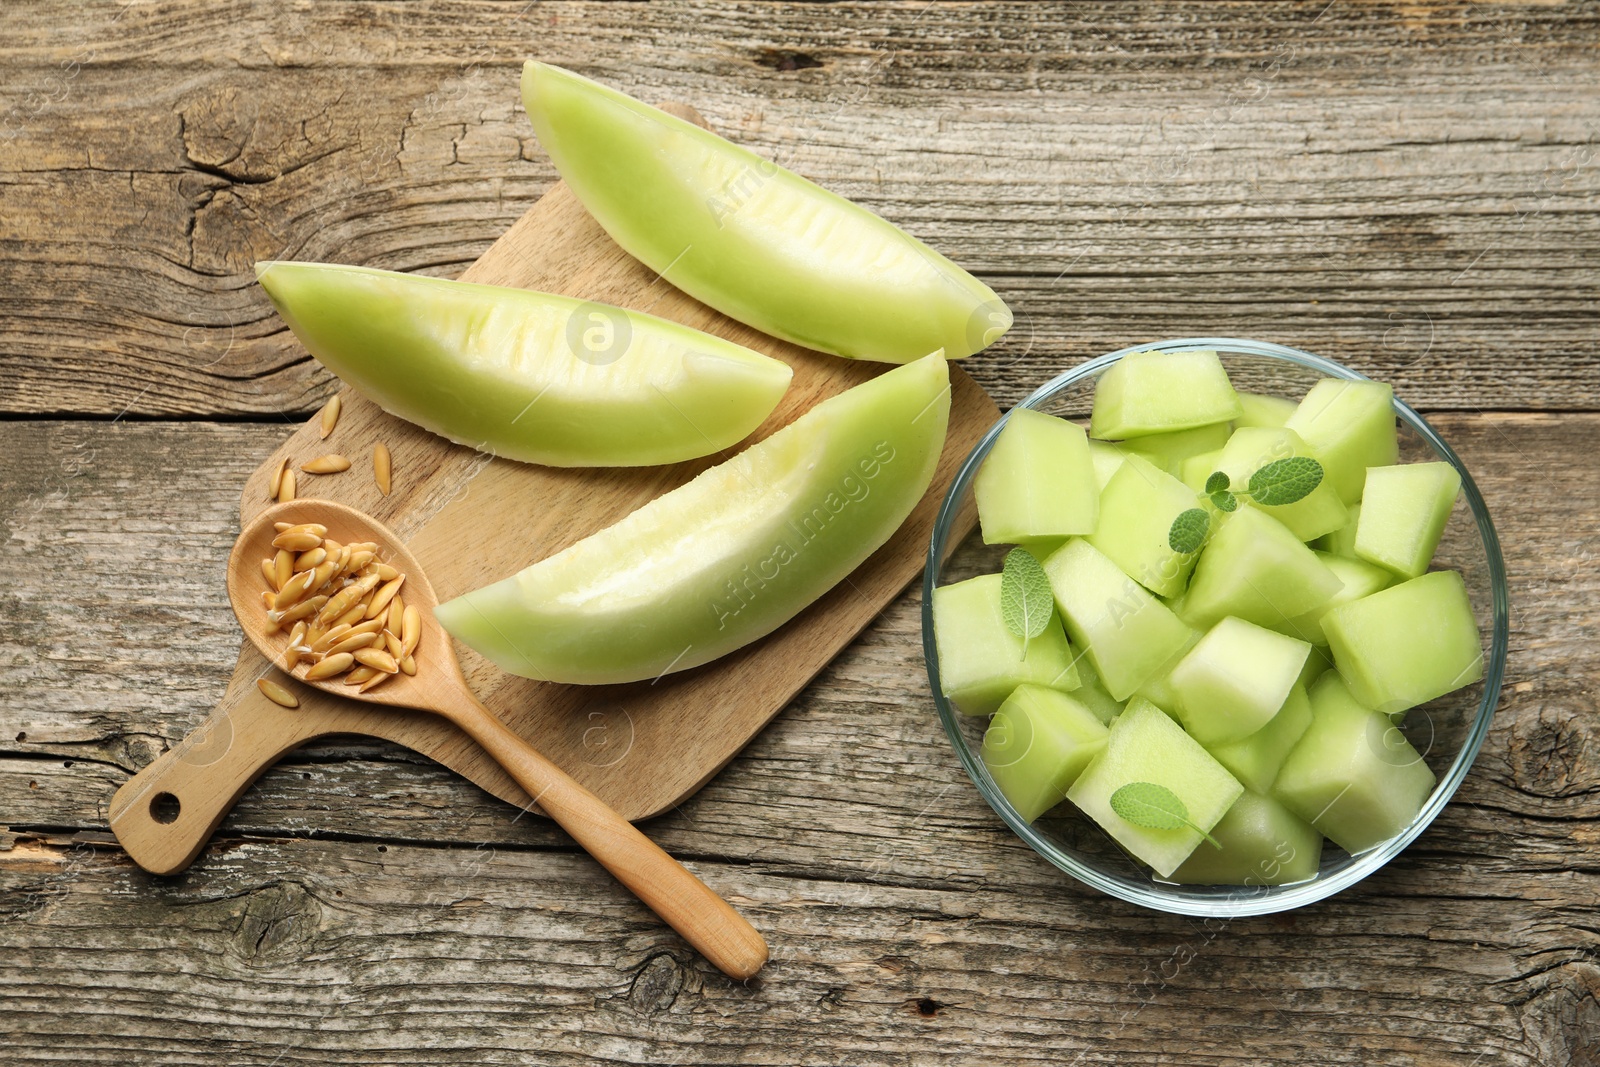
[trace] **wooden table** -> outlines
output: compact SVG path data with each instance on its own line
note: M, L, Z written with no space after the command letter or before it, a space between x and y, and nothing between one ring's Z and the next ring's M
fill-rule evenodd
M1600 514L1600 11L1589 5L1306 5L658 7L469 2L377 3L7 0L0 17L0 742L0 1037L6 1064L1219 1063L1600 1063L1599 569L1593 525ZM274 316L249 271L253 260L287 255L454 276L555 180L516 99L518 66L529 55L568 65L649 99L690 101L722 131L904 225L979 273L1016 309L1020 326L968 366L1004 405L1082 358L1141 340L1208 333L1269 339L1311 349L1393 382L1465 456L1498 520L1513 588L1511 664L1494 730L1457 800L1415 845L1378 875L1318 907L1221 926L1146 912L1072 883L1007 832L956 767L931 708L919 653L919 595L910 590L700 795L646 829L740 907L771 938L773 963L748 986L718 976L559 833L395 746L339 739L295 753L248 795L189 872L155 879L130 864L105 830L106 803L118 785L191 727L221 694L239 638L221 584L242 479L334 386Z

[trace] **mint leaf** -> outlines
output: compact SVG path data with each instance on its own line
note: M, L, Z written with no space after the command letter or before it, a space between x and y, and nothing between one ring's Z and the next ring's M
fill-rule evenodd
M1250 478L1248 491L1256 504L1270 506L1287 505L1303 499L1320 485L1324 476L1323 466L1311 457L1295 456L1274 461L1257 470Z
M1210 494L1210 500L1218 510L1231 513L1237 509L1238 503L1236 496L1231 491L1223 490Z
M1109 800L1113 812L1124 821L1143 828L1163 830L1177 830L1187 827L1195 830L1214 846L1220 848L1220 843L1208 833L1190 820L1186 806L1180 797L1160 784L1148 782L1131 782L1114 791Z
M1024 639L1023 658L1027 653L1027 642L1043 633L1049 622L1054 609L1054 598L1048 577L1039 561L1025 549L1015 547L1006 556L1002 570L1001 601L1003 620L1012 633Z
M1209 516L1202 508L1191 508L1179 514L1174 520L1169 530L1168 539L1169 546L1174 552L1186 554L1198 551L1204 543L1209 527Z
M1215 471L1207 479L1204 486L1204 492L1208 494L1215 494L1229 489L1231 482L1230 476L1226 472Z

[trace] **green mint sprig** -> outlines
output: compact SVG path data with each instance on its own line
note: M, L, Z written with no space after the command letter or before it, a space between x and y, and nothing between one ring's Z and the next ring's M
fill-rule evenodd
M1000 595L1003 619L1009 631L1023 639L1022 658L1026 658L1029 640L1043 634L1054 610L1054 598L1048 577L1039 561L1024 548L1014 548L1008 553L1003 564Z
M1160 784L1140 781L1126 784L1112 793L1109 803L1114 813L1125 821L1144 828L1166 830L1175 830L1187 827L1194 830L1219 850L1222 844L1203 828L1191 821L1186 806L1180 797Z
M1322 483L1325 473L1321 463L1312 457L1292 456L1267 463L1255 472L1244 489L1232 489L1230 475L1221 471L1213 472L1206 480L1203 492L1214 508L1223 512L1233 512L1238 508L1241 497L1247 497L1259 505L1282 506L1304 499ZM1210 529L1210 516L1203 508L1192 508L1180 513L1169 528L1168 543L1173 551L1185 554L1198 551L1203 545Z

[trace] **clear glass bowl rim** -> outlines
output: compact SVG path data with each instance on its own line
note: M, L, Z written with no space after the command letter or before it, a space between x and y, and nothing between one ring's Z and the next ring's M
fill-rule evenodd
M1508 649L1508 592L1500 543L1482 495L1459 457L1422 416L1397 397L1394 405L1399 418L1460 472L1463 492L1482 541L1492 590L1492 633L1481 702L1460 750L1412 824L1397 836L1354 858L1347 866L1326 877L1282 887L1240 887L1233 896L1186 896L1178 886L1133 883L1107 874L1063 851L1022 818L981 770L979 758L960 733L961 715L946 701L940 685L932 623L932 601L945 546L973 476L1011 414L1007 411L972 449L945 495L931 537L923 585L923 646L931 690L943 727L970 779L1001 819L1037 853L1080 881L1114 897L1163 912L1205 918L1236 918L1287 911L1325 899L1377 871L1425 830L1454 795L1480 752L1498 702ZM1330 377L1359 380L1367 377L1333 361L1294 348L1266 342L1220 337L1191 337L1130 346L1081 363L1044 384L1016 406L1037 409L1066 388L1095 375L1128 354L1153 350L1217 349L1224 353L1274 358L1294 363Z

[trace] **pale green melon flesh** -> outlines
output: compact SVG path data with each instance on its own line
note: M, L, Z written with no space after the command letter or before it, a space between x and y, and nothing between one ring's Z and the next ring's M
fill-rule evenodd
M1287 755L1310 725L1312 717L1306 689L1297 680L1279 711L1261 729L1246 737L1237 740L1206 745L1208 751L1248 789L1264 794L1271 788Z
M1123 440L1229 421L1241 414L1238 398L1215 351L1199 350L1175 353L1152 351L1130 354L1111 366L1097 380L1091 415L1090 435L1103 440Z
M1345 686L1338 674L1329 672L1311 690L1312 723L1285 760L1272 791L1281 802L1351 854L1362 852L1396 835L1413 821L1435 786L1435 776L1417 752L1384 715L1360 703Z
M1209 626L1229 614L1266 627L1290 633L1288 621L1328 602L1340 587L1340 581L1318 557L1279 522L1256 508L1241 507L1217 528L1196 565L1185 600L1185 616L1193 625Z
M1397 713L1480 680L1484 672L1481 639L1463 580L1457 571L1442 571L1426 574L1330 610L1321 620L1338 670L1360 702L1385 713Z
M1172 671L1170 684L1177 697L1175 711L1187 731L1204 745L1248 737L1266 725L1281 709L1306 660L1311 644L1233 617L1225 617L1212 627Z
M1075 537L1044 562L1058 608L1073 639L1093 665L1112 698L1123 701L1184 644L1190 630L1170 610L1089 543Z
M1156 706L1136 699L1112 725L1105 749L1087 767L1068 791L1068 798L1134 856L1151 867L1159 877L1168 877L1204 838L1190 826L1174 830L1148 829L1125 821L1113 812L1109 801L1115 790L1134 782L1151 782L1171 790L1184 803L1190 822L1209 831L1243 792L1243 787L1192 738Z
M1223 449L1216 468L1229 476L1231 486L1236 492L1246 489L1252 476L1261 468L1276 460L1297 457L1320 459L1293 430L1281 428L1243 427L1234 432ZM1348 511L1331 482L1325 477L1312 492L1298 501L1282 505L1261 505L1250 502L1282 523L1301 541L1309 541L1341 528L1349 522Z
M1178 473L1180 481L1196 493L1202 492L1211 474L1216 471L1222 453L1221 448L1189 457L1183 460Z
M1329 379L1317 381L1284 426L1295 431L1317 453L1327 476L1346 505L1360 501L1368 467L1391 465L1399 459L1392 386L1367 380Z
M1258 427L1273 428L1282 427L1293 414L1298 406L1297 402L1286 398L1269 395L1239 392L1241 415L1234 420L1235 427Z
M1027 823L1064 800L1066 792L1090 760L1105 747L1108 731L1095 714L1069 695L1050 688L1022 684L1000 705L985 734L980 755L996 785Z
M1053 617L1042 635L1025 642L1006 627L1001 607L1001 574L988 574L935 589L933 605L934 630L941 686L953 705L968 715L990 714L1017 686L1029 683L1070 691L1079 685L1072 649L1057 617Z
M1362 508L1360 503L1349 505L1348 511L1349 519L1345 526L1323 536L1317 540L1315 547L1328 553L1352 559L1356 558L1355 549L1355 540L1359 524L1359 518Z
M1199 845L1169 879L1180 884L1242 885L1246 886L1285 885L1308 880L1319 872L1323 835L1276 800L1246 790L1210 832L1222 847Z
M1149 590L1163 596L1175 596L1184 590L1198 554L1173 552L1168 541L1170 528L1179 514L1196 506L1195 494L1175 478L1137 454L1130 454L1106 487L1099 500L1099 523L1086 539L1129 576Z
M1176 477L1180 474L1184 463L1195 456L1217 451L1225 445L1232 431L1228 422L1218 422L1190 429L1156 434L1127 441L1118 446L1123 452L1140 455L1156 466Z
M1127 454L1119 445L1090 438L1088 443L1097 491L1101 491L1124 462Z
M1080 656L1075 666L1080 678L1080 686L1073 691L1073 696L1093 713L1103 723L1108 724L1124 711L1125 703L1112 697L1097 674L1091 661L1087 656Z
M1357 600L1389 586L1394 580L1393 574L1385 569L1363 561L1318 551L1317 555L1323 562L1344 584L1327 603L1291 620L1287 632L1319 646L1326 646L1328 641L1322 627L1322 619L1331 608Z
M1043 539L1061 540L1070 535L1090 533L1096 526L1100 498L1085 431L1074 423L1030 409L1018 408L1011 413L972 483L984 542L990 544L1021 544Z
M1183 645L1143 682L1135 692L1135 696L1144 698L1175 717L1178 697L1172 685L1172 671L1203 637L1203 631L1185 624L1187 632ZM1173 603L1172 608L1176 614L1181 604L1181 598Z
M1444 461L1369 468L1366 475L1362 515L1355 534L1354 551L1357 557L1386 568L1404 578L1414 578L1425 572L1438 546L1462 483L1457 469Z

